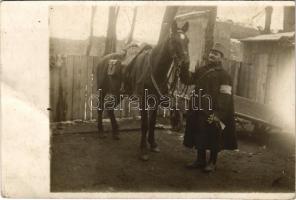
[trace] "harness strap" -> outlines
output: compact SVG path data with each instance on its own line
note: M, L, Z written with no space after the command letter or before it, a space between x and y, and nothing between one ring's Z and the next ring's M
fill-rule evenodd
M151 53L149 56L150 56L148 60L149 60L149 64L151 71L150 75L152 82L153 85L157 92L160 96L164 96L161 91L154 77L152 70L151 59L150 61L151 57ZM173 60L173 65L169 73L169 75L166 79L165 84L167 84L171 75L173 74L172 72L175 65L175 63ZM173 81L175 81L174 79Z
M203 74L198 78L200 79L197 79L195 84L197 84L204 78L209 74L215 71L217 71L220 69L218 68L211 68L208 70ZM182 98L185 98L185 96L187 92L189 87L188 86L187 84L185 87L184 85L184 87L181 94L182 94L184 95L180 97Z
M151 78L153 85L157 91L160 96L164 96L163 95L160 90L154 78L153 73L151 73Z

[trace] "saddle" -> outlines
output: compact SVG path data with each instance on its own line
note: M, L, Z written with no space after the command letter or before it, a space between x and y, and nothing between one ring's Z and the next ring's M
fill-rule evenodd
M136 88L138 87L140 88L145 79L146 75L150 73L147 71L150 65L147 63L150 58L148 54L152 48L152 46L146 44L140 45L142 46L136 45L131 45L123 49L126 51L125 56L118 58L109 60L107 68L107 73L110 78L119 78L121 81L121 86L120 91L123 93L127 93L131 92L133 87L132 85L136 82L137 87L134 89L141 90Z
M125 48L126 54L123 58L119 59L110 59L108 65L108 75L111 76L118 74L120 74L124 76L122 77L127 77L129 74L131 70L132 69L130 69L133 63L133 62L136 58L139 55L144 51L152 48L150 45L146 44L139 45L133 44Z

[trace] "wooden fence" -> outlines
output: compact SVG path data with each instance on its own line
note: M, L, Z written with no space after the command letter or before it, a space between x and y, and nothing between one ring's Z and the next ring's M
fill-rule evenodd
M91 98L93 94L97 94L96 87L97 89L96 82L96 67L99 61L99 57L89 56L78 56L70 55L62 57L62 56L57 55L55 56L51 56L50 73L50 99L51 115L50 117L52 122L79 120L93 120L97 118L97 110L91 110ZM234 86L233 88L234 94L245 97L249 97L250 93L254 87L256 88L255 82L252 78L252 71L255 71L251 66L235 61L228 61L226 60L223 65L232 77ZM139 111L129 111L125 108L124 110L115 112L116 117L133 117L139 115ZM163 115L164 111L159 114ZM122 105L126 105L125 101ZM105 113L103 117L107 117Z
M52 122L79 120L92 120L97 118L97 111L90 108L95 107L96 101L91 101L95 99L93 95L98 94L96 90L97 86L96 75L96 67L99 61L99 57L89 56L66 56L64 57L56 55L51 57L50 74L50 101L51 115L50 117ZM126 110L121 111L119 110L115 112L116 117L131 117L135 115L135 112L129 112ZM105 113L103 117L107 117ZM92 102L94 105L90 106Z

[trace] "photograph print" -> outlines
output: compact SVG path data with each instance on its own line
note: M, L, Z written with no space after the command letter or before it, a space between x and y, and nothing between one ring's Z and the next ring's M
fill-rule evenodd
M200 4L196 2L188 2L183 4L137 3L120 3L72 4L68 2L64 4L53 4L48 7L49 29L50 110L50 193L74 192L125 193L129 192L168 193L295 193L295 7L293 2L246 2Z

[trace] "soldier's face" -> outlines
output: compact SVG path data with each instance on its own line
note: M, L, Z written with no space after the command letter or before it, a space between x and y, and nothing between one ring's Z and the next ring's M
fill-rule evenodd
M222 55L217 51L215 51L211 50L208 57L208 61L211 63L217 63L221 62L222 58Z

